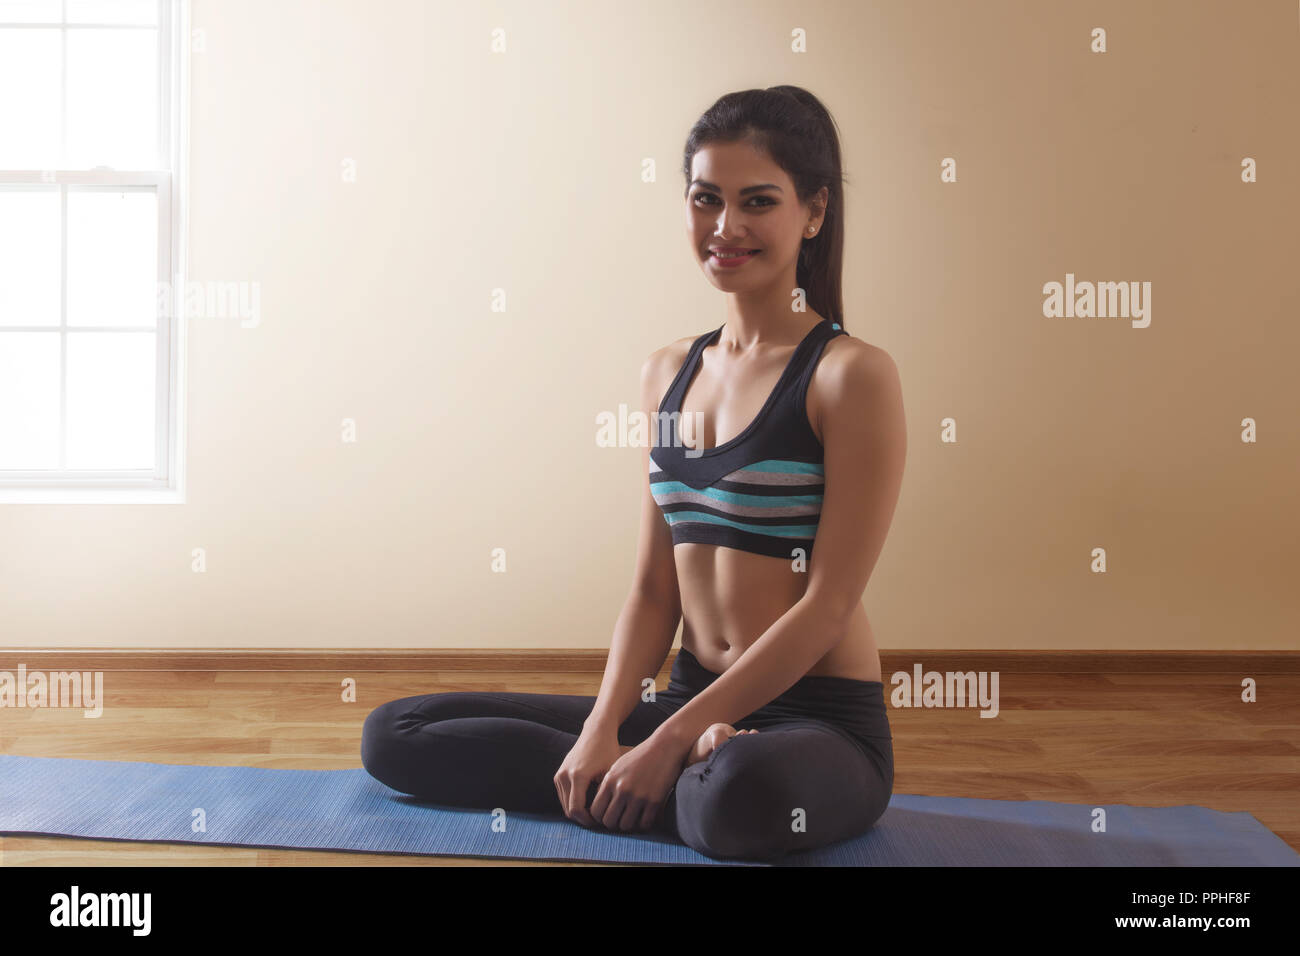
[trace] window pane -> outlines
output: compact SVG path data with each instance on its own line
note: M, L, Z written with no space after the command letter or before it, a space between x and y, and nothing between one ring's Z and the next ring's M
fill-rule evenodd
M40 28L0 28L0 169L52 169L59 165L61 108L61 55L60 30Z
M121 169L152 169L158 167L158 31L154 29L72 29L67 31L67 164L74 167L110 166Z
M67 0L67 20L71 23L142 24L157 24L158 5L157 0Z
M0 22L38 23L60 23L62 19L61 10L61 0L0 0Z
M25 325L60 325L60 201L57 187L32 189L0 188L0 326Z
M155 333L122 333L70 332L67 336L67 428L66 463L68 468L153 468L155 455Z
M155 327L159 278L157 251L158 222L156 193L152 190L82 189L69 187L67 201L67 227L68 325L73 326L121 325Z
M58 468L59 451L59 363L60 335L56 332L0 332L0 469Z

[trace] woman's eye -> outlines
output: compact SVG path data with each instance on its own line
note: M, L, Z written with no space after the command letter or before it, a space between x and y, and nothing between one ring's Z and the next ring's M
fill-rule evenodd
M761 200L760 206L774 205L776 203L769 197L760 195L751 197L751 201L756 200ZM717 197L710 193L700 193L695 196L696 203L705 198L712 200ZM713 204L712 202L707 204Z

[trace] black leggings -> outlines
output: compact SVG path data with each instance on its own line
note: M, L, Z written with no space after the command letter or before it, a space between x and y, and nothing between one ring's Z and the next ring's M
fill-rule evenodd
M796 850L818 847L864 833L885 811L893 788L892 741L881 682L807 675L774 700L733 725L738 729L757 729L760 733L735 736L681 773L654 825L710 857L772 860ZM576 741L597 698L590 696L526 693L446 692L397 699L379 706L366 718L361 741L362 764L374 778L394 789L440 805L564 814L552 779ZM704 668L684 647L674 660L668 689L639 702L617 732L621 745L636 745L719 675ZM598 781L588 790L588 809Z

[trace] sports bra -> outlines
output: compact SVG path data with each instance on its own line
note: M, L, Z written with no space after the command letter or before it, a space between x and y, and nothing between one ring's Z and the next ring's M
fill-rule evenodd
M806 417L805 400L811 376L828 340L848 332L825 318L806 333L755 419L733 439L698 453L684 446L678 432L682 400L701 362L701 351L718 340L722 326L697 338L658 408L649 460L650 491L670 527L673 544L705 543L773 557L792 558L797 547L810 559L820 516L824 487L823 448Z

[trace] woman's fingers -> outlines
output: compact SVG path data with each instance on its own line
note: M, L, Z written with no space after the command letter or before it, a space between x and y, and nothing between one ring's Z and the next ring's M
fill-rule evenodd
M608 772L602 779L596 793L591 801L589 809L593 822L602 824L612 796L609 783Z
M566 816L583 825L591 825L591 819L586 809L579 799L579 793L585 796L586 788L586 781L577 776L564 776L562 780L562 804Z
M659 813L666 801L657 805L647 802L638 821L637 829L644 830L648 830L652 828Z
M615 791L609 801L607 807L597 815L603 825L607 828L613 830L619 828L620 821L625 810L627 802L626 796Z
M628 831L636 830L645 808L646 800L627 800L619 822L619 830Z
M588 792L592 783L591 777L575 777L573 790L571 792L570 799L572 810L571 817L582 825L590 827L596 825L586 805Z

